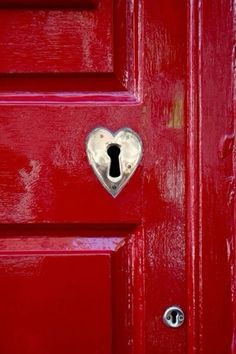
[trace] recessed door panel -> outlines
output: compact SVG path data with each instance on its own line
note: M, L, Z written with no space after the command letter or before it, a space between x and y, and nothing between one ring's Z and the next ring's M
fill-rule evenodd
M26 237L22 238L1 239L0 246L0 281L1 285L0 306L0 315L2 320L0 326L1 339L0 350L7 354L15 352L20 354L27 353L72 353L91 354L95 353L108 354L113 353L113 340L120 342L125 326L124 318L128 305L127 280L129 276L124 270L129 272L124 255L127 241L124 237L85 237L81 236L61 237L42 236L35 238ZM122 343L122 352L127 353L129 349L127 343Z
M13 3L6 8L2 8L0 12L1 31L0 36L0 53L1 57L0 74L25 74L50 73L111 72L113 71L112 26L112 6L111 1L104 0L100 2L100 7L89 8L89 2L87 7L81 7L80 3L72 2L63 3L49 2L21 2L20 7Z
M0 313L2 320L0 328L2 338L0 346L2 352L6 354L16 352L20 354L27 353L64 353L68 352L73 353L111 353L111 316L110 267L109 256L69 255L36 255L26 254L22 255L1 255L0 266L1 298Z

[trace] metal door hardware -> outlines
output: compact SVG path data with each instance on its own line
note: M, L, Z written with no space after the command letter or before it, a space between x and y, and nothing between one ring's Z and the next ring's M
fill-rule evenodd
M140 162L142 155L142 142L137 133L128 128L121 129L114 133L104 128L96 128L88 136L86 144L86 150L89 162L93 169L97 177L101 183L113 197L117 196L127 183L135 171Z
M169 327L173 328L177 328L181 326L184 322L185 316L183 311L180 307L176 306L175 306L168 307L163 316L163 320L165 324Z

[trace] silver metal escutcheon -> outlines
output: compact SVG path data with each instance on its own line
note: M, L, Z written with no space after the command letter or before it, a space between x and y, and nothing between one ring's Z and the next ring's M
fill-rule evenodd
M98 179L101 183L113 197L117 196L127 183L134 173L140 162L142 157L142 142L138 134L129 128L123 128L114 133L102 127L93 130L88 136L86 142L86 151L89 163Z
M180 307L176 306L172 306L168 308L167 308L163 316L163 322L169 327L173 328L177 328L181 326L184 323L185 317L183 310Z

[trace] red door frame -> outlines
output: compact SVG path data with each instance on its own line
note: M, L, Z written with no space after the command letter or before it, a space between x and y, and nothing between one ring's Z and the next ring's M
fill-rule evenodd
M187 131L187 164L188 168L187 183L187 241L188 277L188 353L236 353L235 323L235 264L234 201L235 155L234 142L235 108L234 104L235 92L235 43L234 39L235 3L231 1L225 1L190 0L188 6L188 108Z

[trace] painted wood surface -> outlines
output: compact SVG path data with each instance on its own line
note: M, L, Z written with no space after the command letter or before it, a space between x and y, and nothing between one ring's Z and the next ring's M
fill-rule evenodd
M235 326L234 280L235 254L233 223L234 174L233 169L233 62L235 58L233 32L233 12L231 1L123 0L77 1L59 2L56 8L53 1L32 2L3 1L0 10L0 130L0 286L0 351L5 354L77 354L194 354L236 354L234 330ZM127 126L139 134L143 142L144 151L141 163L130 181L115 199L102 187L88 163L85 144L88 134L100 125L114 132ZM187 316L183 327L174 330L165 326L162 319L164 311L171 305L180 305Z

